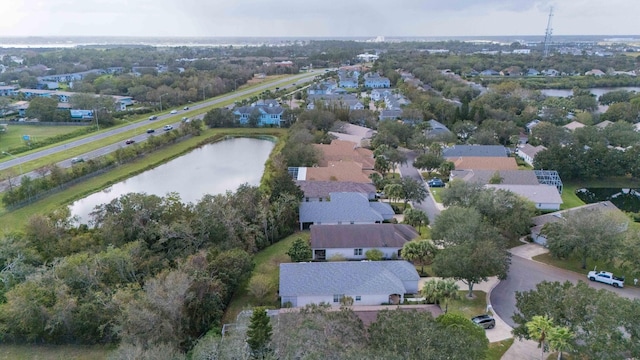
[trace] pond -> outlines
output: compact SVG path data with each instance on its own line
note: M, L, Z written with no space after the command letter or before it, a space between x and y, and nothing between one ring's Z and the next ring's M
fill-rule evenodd
M610 188L584 188L576 190L576 194L580 199L586 203L592 203L609 200L621 210L629 212L640 212L640 189Z
M609 92L618 90L622 90L640 92L640 87L614 87L610 88L593 88L587 89L598 98L602 95ZM573 91L570 89L543 89L540 90L543 95L553 97L568 97L573 95Z
M71 215L80 217L79 223L86 223L89 219L89 213L98 205L106 203L127 193L144 193L163 196L170 192L177 192L184 203L195 202L207 194L218 194L236 190L239 185L246 183L253 185L258 185L263 174L265 163L275 144L269 140L249 138L232 138L222 141L205 145L167 163L118 183L102 191L90 195L70 205Z

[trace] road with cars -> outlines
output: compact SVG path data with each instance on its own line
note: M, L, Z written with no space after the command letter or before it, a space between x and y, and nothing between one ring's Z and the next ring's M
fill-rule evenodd
M406 151L404 152L407 157L407 162L399 165L399 170L402 177L409 177L414 179L427 188L427 190L430 190L418 170L412 165L417 155L414 151ZM420 203L412 202L413 207L426 213L429 219L431 225L434 223L436 217L440 214L440 210L436 204L432 196L428 196L425 200Z
M106 131L84 138L25 155L12 156L10 160L0 163L0 170L15 167L19 168L22 164L85 145L117 134L126 133L132 134L130 139L136 142L144 141L154 134L146 133L147 129L151 128L157 131L163 131L155 128L154 121L147 120L134 123ZM325 72L319 68L304 74L285 78L272 82L233 92L211 100L196 104L190 104L188 109L176 110L174 114L166 113L157 115L156 121L172 118L180 119L187 112L191 114L195 111L225 102L238 100L254 92L272 88L295 81L296 84L311 82L319 75ZM108 154L126 145L122 141L83 154L78 156L86 160ZM20 183L20 176L28 176L32 178L40 177L34 170L20 175L12 180L13 184ZM57 165L64 168L72 166L71 158L58 162ZM7 180L0 182L0 192L4 191L10 186ZM201 119L204 117L204 112L189 118ZM180 120L171 125L177 128L180 124ZM293 85L288 85L283 88L293 87Z

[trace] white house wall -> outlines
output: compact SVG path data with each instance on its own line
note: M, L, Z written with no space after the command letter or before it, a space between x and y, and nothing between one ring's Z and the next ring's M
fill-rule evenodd
M354 250L357 248L329 248L325 249L321 248L312 248L315 257L315 250L326 250L326 260L328 260L334 256L339 255L347 259L358 260L366 260L366 252L374 248L363 248L362 255L354 255ZM398 258L397 253L402 248L392 247L385 248L375 248L383 252L384 258L389 259L393 259Z
M560 205L562 204L556 203L535 203L537 209L544 210L560 210Z
M360 305L373 306L380 305L389 301L389 294L372 294L368 295L354 294L343 294L346 296L351 296L354 300L354 305ZM303 307L309 304L319 304L323 302L329 304L333 306L339 306L342 304L333 302L333 294L329 295L321 296L298 296L296 302L295 307ZM360 296L361 300L355 302L356 296Z
M403 284L405 288L407 293L414 294L418 293L418 280L412 280L408 281L403 281Z

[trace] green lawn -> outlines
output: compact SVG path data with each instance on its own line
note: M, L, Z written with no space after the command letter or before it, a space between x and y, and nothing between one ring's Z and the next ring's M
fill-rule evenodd
M459 294L460 298L456 300L452 300L449 304L449 312L454 312L459 313L470 319L475 316L486 313L486 292L473 290L474 298L467 298L468 291L465 286L465 289L460 289Z
M618 276L626 274L621 269L614 264L608 263L601 261L596 261L589 259L587 261L587 269L581 269L581 260L573 257L568 259L558 259L554 257L549 253L536 256L533 259L549 265L568 270L584 275L585 277L584 281L589 281L585 278L587 273L597 267L597 269L612 272ZM625 279L625 286L633 286L633 278L627 276Z
M434 201L441 204L442 203L442 199L441 197L442 193L442 189L446 189L444 188L431 188L431 193L433 197Z
M87 126L48 126L26 125L16 125L9 123L6 128L6 133L0 134L0 149L3 151L7 151L12 148L16 148L24 145L23 135L29 135L32 139L32 141L42 141L48 138L60 135L71 133L77 130L83 129Z
M41 360L96 360L107 359L112 350L110 347L100 346L58 345L60 346L50 345L12 345L4 344L0 346L0 360L30 360L34 359Z
M515 339L511 338L497 342L491 343L489 345L489 349L487 353L486 360L500 360L507 350L512 346ZM553 359L555 360L557 358L557 357Z
M250 279L246 280L239 288L234 295L227 309L223 318L223 323L233 323L238 315L243 309L258 305L265 306L272 308L279 308L277 293L279 278L279 264L283 262L291 262L290 257L286 253L296 239L301 238L309 240L310 235L309 231L295 233L280 241L268 247L255 255L254 259L255 267L251 277L261 274L266 274L272 282L272 292L263 299L256 299L250 295L247 289Z

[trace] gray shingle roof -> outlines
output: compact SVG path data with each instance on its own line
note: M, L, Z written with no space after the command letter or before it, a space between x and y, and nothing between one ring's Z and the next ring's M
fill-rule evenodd
M501 184L522 185L538 185L539 183L534 170L502 170L498 172L502 179ZM496 172L495 170L453 170L451 173L451 179L460 179L469 182L474 182L482 184L488 184Z
M529 144L525 144L518 148L518 151L534 159L538 152L548 149L545 146L541 145L537 146L533 146Z
M400 248L407 242L417 238L419 235L415 229L409 225L401 224L368 224L364 225L313 225L310 227L311 233L311 248L383 248L387 247Z
M455 145L455 146L448 148L443 149L443 157L447 158L454 157L508 157L509 151L506 147L499 145Z
M369 184L353 182L331 181L297 181L296 183L304 193L304 197L315 198L324 198L329 197L331 192L353 192L367 194L371 194L376 192L376 188L373 184Z
M535 203L560 204L564 203L556 187L551 185L546 185L542 184L536 185L523 185L489 184L485 187L510 191L516 194L526 198Z
M306 296L344 294L403 294L407 291L402 281L419 281L419 276L413 265L405 261L368 261L360 262L349 261L345 262L288 263L280 264L280 276L279 293L281 297L290 296Z
M591 209L601 211L618 212L622 212L610 201L603 201L601 202L593 203L569 209L559 211L538 216L534 217L531 219L534 226L531 229L532 234L539 234L542 229L547 223L551 223L560 221L566 213L587 209Z
M326 223L349 222L367 222L374 223L385 219L384 214L393 213L391 206L385 203L369 202L366 196L360 193L342 192L344 193L330 193L330 201L326 202L302 202L299 209L301 223L316 222ZM374 208L371 204L380 204ZM384 213L379 212L384 209Z

